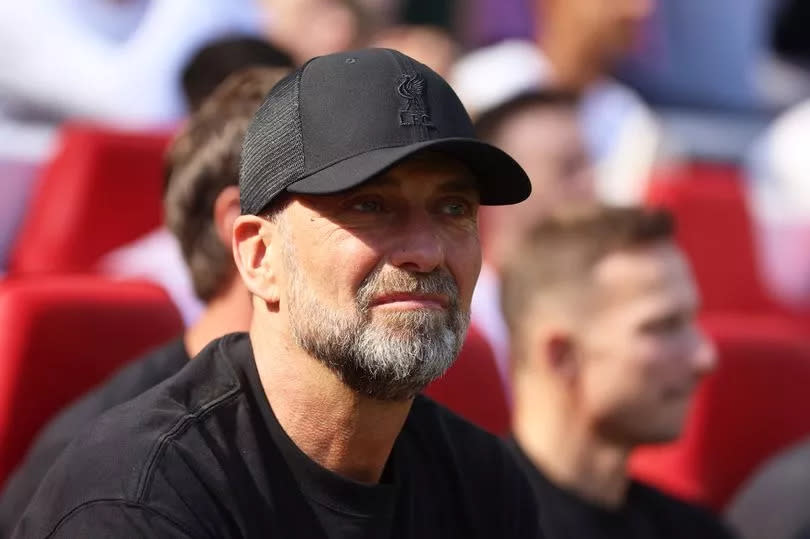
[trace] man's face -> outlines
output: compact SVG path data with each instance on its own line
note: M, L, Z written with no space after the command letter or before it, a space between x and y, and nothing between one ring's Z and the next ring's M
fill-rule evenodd
M595 269L595 290L602 304L589 320L581 342L585 410L596 429L605 437L629 446L673 440L679 435L695 385L701 377L713 368L715 362L714 349L697 327L695 317L698 297L686 260L671 242L660 242L653 245L608 255Z
M532 213L535 218L548 214L558 208L585 203L593 203L594 197L592 169L582 140L576 110L573 106L560 105L528 108L506 120L499 131L496 143L519 163L527 173L532 183L532 194L527 200L508 210L511 214L515 210Z
M582 141L575 107L560 105L527 108L505 120L495 136L495 144L513 157L527 173L532 183L532 193L528 199L516 205L505 207L486 207L486 218L494 229L486 234L485 241L491 243L496 262L507 256L516 240L539 220L550 215L570 211L574 212L584 207L590 207L595 201L593 172Z
M428 155L405 161L379 177L344 193L322 196L297 196L280 216L278 225L282 242L282 293L280 309L286 309L291 333L301 348L330 367L350 388L371 397L386 400L410 398L445 371L455 359L467 329L472 292L480 267L480 251L477 232L478 193L470 173L464 166L448 158Z

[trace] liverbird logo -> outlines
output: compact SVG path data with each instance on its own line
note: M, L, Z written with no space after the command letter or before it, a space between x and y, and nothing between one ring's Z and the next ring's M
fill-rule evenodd
M404 74L400 78L397 84L397 92L402 101L401 107L399 111L399 118L401 126L421 125L427 127L434 127L427 109L424 97L426 84L423 78L417 74Z

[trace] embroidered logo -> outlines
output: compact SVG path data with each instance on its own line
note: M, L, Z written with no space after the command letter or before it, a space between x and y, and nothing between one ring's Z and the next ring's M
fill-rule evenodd
M399 120L401 126L411 126L420 125L431 128L434 127L425 103L425 82L423 78L417 74L403 74L400 78L397 84L397 93L401 99L401 106L399 112Z

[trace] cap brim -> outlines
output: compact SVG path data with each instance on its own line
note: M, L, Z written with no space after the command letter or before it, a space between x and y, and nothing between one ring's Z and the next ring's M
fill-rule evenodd
M477 179L480 192L480 200L482 205L504 205L517 203L526 199L531 194L531 184L525 172L508 154L493 146L475 139L465 138L447 138L416 143L409 145L377 149L340 161L314 173L288 186L286 191L303 194L326 194L339 192L356 186L378 175L407 158L419 152L427 150L436 151L455 158L469 167Z

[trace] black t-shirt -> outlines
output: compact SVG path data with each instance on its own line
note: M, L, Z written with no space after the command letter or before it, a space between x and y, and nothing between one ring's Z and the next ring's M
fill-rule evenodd
M538 518L530 487L503 443L428 399L418 396L392 451L380 485L366 485L343 478L317 465L299 450L278 424L259 381L249 339L245 334L233 334L214 341L174 377L107 413L68 446L48 473L15 531L15 537L212 537L330 537L391 537L448 538L539 537Z
M722 539L734 537L729 530L709 512L701 508L675 499L651 487L636 481L630 483L625 504L619 509L609 509L590 502L570 491L553 484L530 460L513 439L509 445L529 479L542 512L540 526L544 536L557 539L588 539L592 538L619 539Z
M177 373L185 366L189 359L182 338L178 338L129 363L104 383L78 400L60 413L46 425L36 439L23 462L9 479L0 497L0 538L9 536L16 522L31 499L43 477L55 460L81 429L88 425L109 409L133 398Z

